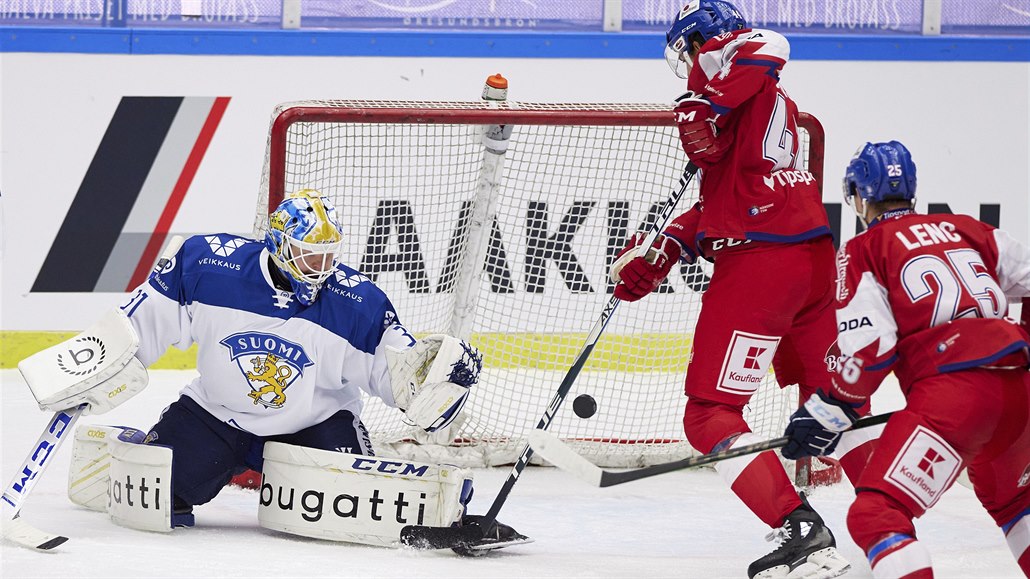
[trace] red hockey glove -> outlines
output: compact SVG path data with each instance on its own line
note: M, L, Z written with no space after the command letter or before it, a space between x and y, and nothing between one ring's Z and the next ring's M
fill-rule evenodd
M718 140L714 121L716 117L709 101L689 91L677 99L674 111L682 147L685 152L692 161L704 165L711 165L718 161L726 151L726 145Z
M682 252L681 244L673 238L663 234L659 235L647 253L646 259L638 255L637 247L642 243L643 235L639 233L633 236L625 249L620 253L612 267L611 274L613 281L619 282L614 291L616 297L625 301L637 301L655 290L668 275L674 265L678 260Z

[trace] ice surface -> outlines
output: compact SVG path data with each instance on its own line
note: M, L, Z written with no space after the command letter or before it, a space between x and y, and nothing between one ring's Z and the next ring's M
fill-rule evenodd
M69 542L46 554L4 543L0 549L0 578L174 577L306 577L744 577L749 562L770 550L763 537L768 531L723 485L713 470L674 473L606 489L592 488L553 468L532 467L523 474L501 512L501 520L537 540L532 544L506 549L480 559L464 559L448 551L424 552L378 548L292 537L258 527L256 491L226 489L215 500L196 509L197 526L168 534L148 533L117 527L106 515L75 507L64 495L71 447L68 441L25 504L23 515L36 527L70 536ZM1001 534L968 489L956 485L918 524L919 535L931 551L938 577L1021 577ZM2 482L7 484L50 417L38 409L16 370L0 371ZM150 387L132 401L106 415L84 417L80 423L149 427L192 375L190 371L154 371ZM848 483L814 491L811 502L836 532L839 546L854 568L846 577L871 577L869 566L845 532L844 517L853 493ZM510 468L476 470L476 493L470 512L485 513Z

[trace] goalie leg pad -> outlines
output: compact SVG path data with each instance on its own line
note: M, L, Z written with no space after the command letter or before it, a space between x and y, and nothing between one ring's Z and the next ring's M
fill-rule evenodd
M25 358L17 366L41 409L59 411L85 403L90 406L85 413L99 414L114 408L146 387L148 380L147 371L135 356L139 343L139 339L127 318L118 310L112 310L95 324L75 337Z
M122 432L119 436L108 439L108 446L111 456L109 514L116 524L127 527L147 531L168 532L172 531L172 462L173 452L171 448L152 444L140 444L138 434L143 434L133 430Z
M84 425L77 428L73 441L71 464L69 470L67 493L70 500L74 503L94 511L107 512L110 480L111 456L108 446L110 440L116 439L123 433L130 433L126 436L136 442L142 442L144 433L136 429L119 426L93 425Z
M471 492L471 471L457 467L327 451L268 441L264 449L263 479L260 491L259 522L263 527L291 534L323 539L393 547L399 545L400 530L407 525L450 526L461 519Z

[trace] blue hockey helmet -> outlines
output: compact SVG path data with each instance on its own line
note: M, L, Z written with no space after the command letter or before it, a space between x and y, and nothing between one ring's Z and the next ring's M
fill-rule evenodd
M853 196L857 194L866 202L876 203L893 200L914 202L916 190L916 167L908 150L903 144L897 141L877 143L866 143L857 151L848 164L843 182L845 200L850 204Z
M276 266L286 275L299 302L305 305L313 303L322 285L337 267L343 243L342 229L332 202L317 191L308 189L290 195L269 215L269 225L264 242Z
M666 35L667 45L665 51L666 60L676 75L682 78L687 78L692 64L689 55L693 40L702 45L713 37L724 33L747 28L747 23L737 8L730 3L722 0L691 0L681 10Z

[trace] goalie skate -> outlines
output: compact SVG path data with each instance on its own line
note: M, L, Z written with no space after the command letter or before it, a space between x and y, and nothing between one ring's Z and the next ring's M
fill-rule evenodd
M509 526L496 522L487 531L483 538L469 544L457 546L452 548L454 552L462 556L477 557L485 555L494 550L511 546L530 543L534 540L516 531ZM466 515L462 520L462 526L473 524L480 525L483 517L478 515Z
M755 561L749 566L748 575L750 579L774 579L779 578L802 579L827 579L844 574L850 567L850 563L837 551L833 535L823 522L821 518L810 506L803 492L799 494L803 504L788 515L782 527L769 534L767 540L777 540L781 543L773 552Z

